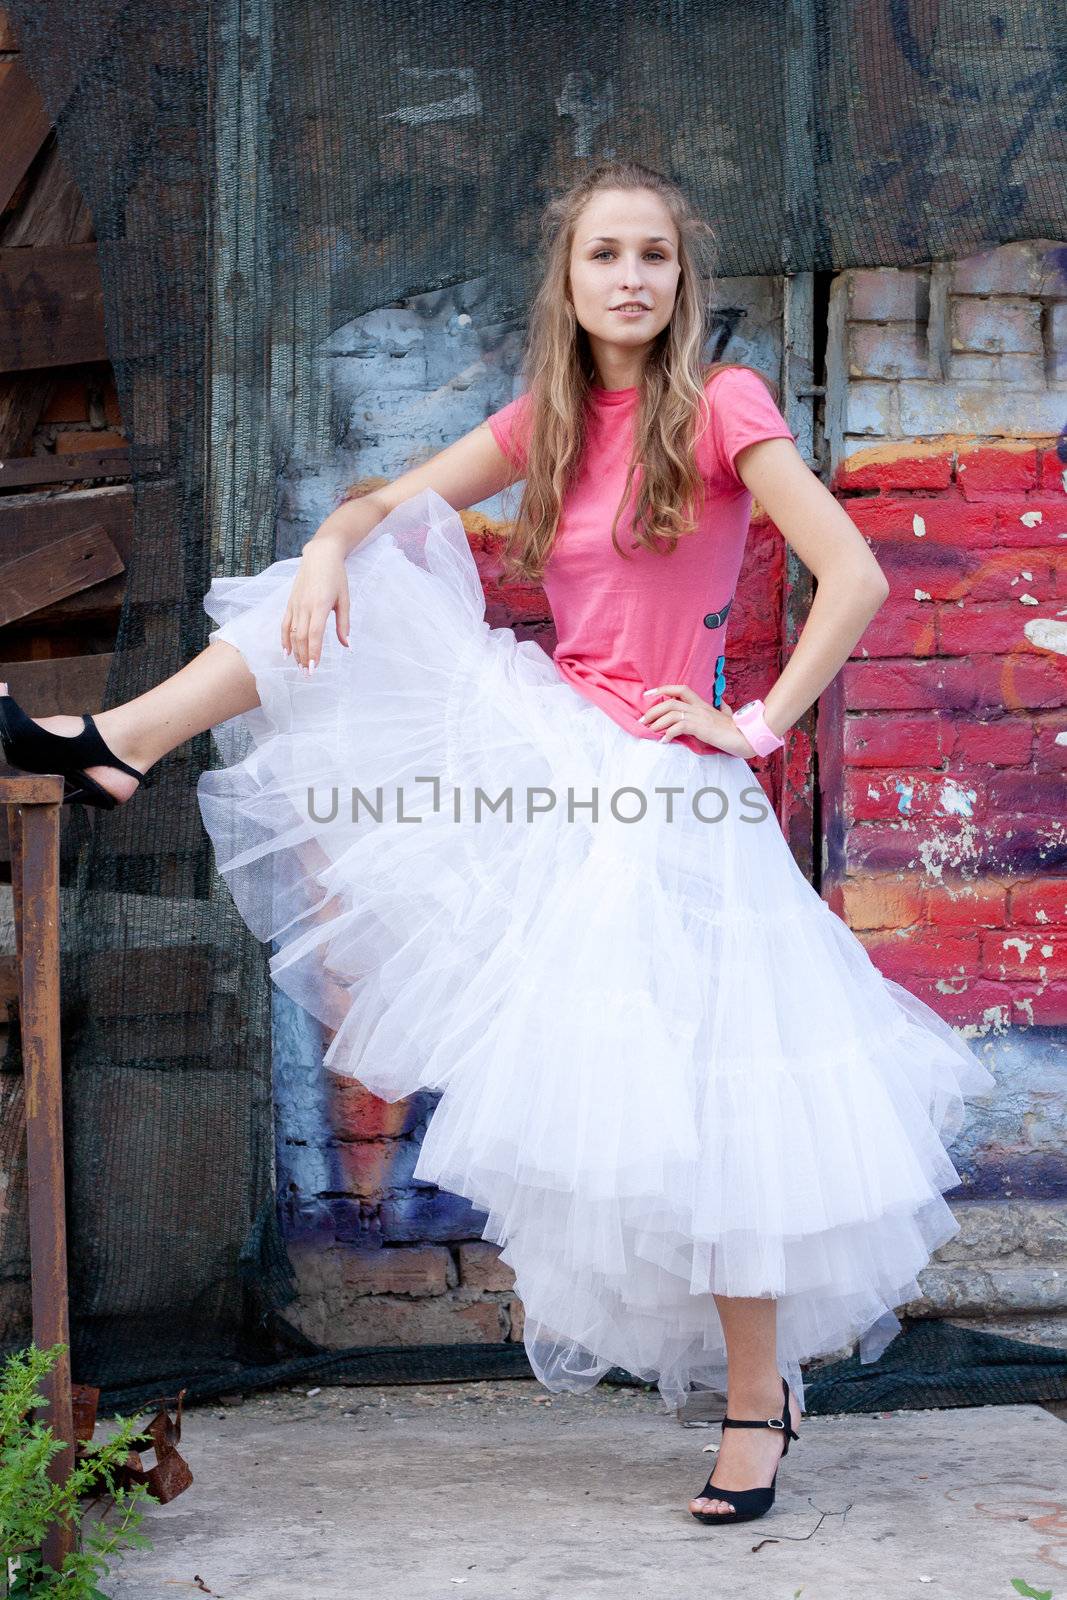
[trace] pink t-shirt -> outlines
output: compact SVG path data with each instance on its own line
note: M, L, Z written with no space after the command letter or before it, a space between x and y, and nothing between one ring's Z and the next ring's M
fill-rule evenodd
M712 419L697 441L696 456L707 491L698 530L681 537L670 555L639 546L620 557L611 540L611 522L626 481L639 388L610 391L592 386L587 441L578 479L566 495L542 582L558 634L553 659L561 674L632 734L658 739L663 731L637 722L643 711L667 697L643 696L642 690L672 683L686 684L711 704L723 699L725 643L728 621L748 529L752 496L734 469L734 458L744 446L771 437L795 438L761 378L746 368L728 368L715 373L705 386ZM499 447L520 473L525 469L524 429L529 420L529 398L524 392L486 419ZM629 502L615 530L619 545L626 551L640 468L636 470ZM689 734L674 738L702 755L715 748Z

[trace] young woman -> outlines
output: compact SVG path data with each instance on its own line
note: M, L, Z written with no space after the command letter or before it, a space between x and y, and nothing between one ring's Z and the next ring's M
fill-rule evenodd
M715 1471L688 1509L706 1523L763 1515L803 1409L802 1359L860 1343L871 1360L900 1326L892 1309L917 1290L916 1273L958 1227L942 1195L959 1181L943 1141L962 1126L964 1096L993 1082L971 1051L931 1009L876 970L859 941L802 876L747 764L773 749L844 664L889 591L857 526L804 463L765 382L747 366L703 363L710 328L700 260L709 233L672 182L635 163L602 163L547 208L545 272L530 315L525 392L432 459L330 514L298 557L212 584L204 605L218 624L205 650L170 679L97 717L29 719L8 695L0 699L4 751L13 765L68 774L70 800L121 804L166 751L211 726L226 765L201 775L197 792L220 870L252 931L275 942L271 977L335 1031L325 1061L391 1101L424 1087L441 1091L414 1175L472 1199L515 1272L531 1365L548 1388L587 1389L615 1364L657 1382L669 1406L693 1387L726 1386L727 1416ZM725 636L754 495L819 582L801 637L766 698L734 711L725 698ZM485 621L483 589L457 509L479 504L520 478L526 487L502 549L508 574L545 584L559 639L553 655Z

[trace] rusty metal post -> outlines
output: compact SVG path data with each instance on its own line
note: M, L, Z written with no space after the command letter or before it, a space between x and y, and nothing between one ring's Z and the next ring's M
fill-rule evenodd
M23 775L0 777L0 798L6 805L12 874L21 1038L25 1094L33 1339L40 1348L69 1344L60 1014L59 903L59 825L64 782L60 776ZM43 1417L66 1446L50 1465L52 1481L64 1483L73 1465L75 1453L69 1347L43 1385L47 1403ZM52 1526L44 1546L44 1560L56 1570L73 1547L74 1529L66 1522Z

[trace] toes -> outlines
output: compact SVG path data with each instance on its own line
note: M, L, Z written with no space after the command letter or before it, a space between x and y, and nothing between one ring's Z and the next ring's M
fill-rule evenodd
M729 1512L735 1509L732 1504L718 1499L700 1497L690 1503L690 1510L717 1513Z

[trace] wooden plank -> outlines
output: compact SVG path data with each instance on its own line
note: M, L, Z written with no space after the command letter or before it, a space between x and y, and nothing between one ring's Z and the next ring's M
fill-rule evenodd
M0 145L0 212L6 208L43 145L50 131L50 120L34 83L20 61L16 59L0 62L0 124L5 132Z
M53 393L55 381L53 374L46 370L6 375L0 374L0 458L24 455L30 449L34 432Z
M102 526L129 566L133 542L133 491L127 484L60 493L12 495L0 502L0 555L9 558L28 553L60 537L77 532L91 524Z
M111 652L92 655L60 657L43 660L0 662L0 681L7 682L9 691L31 717L40 718L58 715L77 715L84 711L94 713L103 708L108 676L113 658Z
M0 626L8 624L96 585L124 571L124 563L104 529L95 524L22 556L0 563Z
M39 163L34 182L16 210L0 219L0 246L21 248L91 242L95 236L91 214L57 146L52 144Z
M0 370L12 372L108 359L104 323L103 294L96 243L74 245L0 249Z
M111 448L103 450L27 457L13 456L0 460L0 493L33 486L43 486L55 483L100 478L128 478L131 472L130 453L127 448ZM148 471L159 471L159 461L147 463Z

